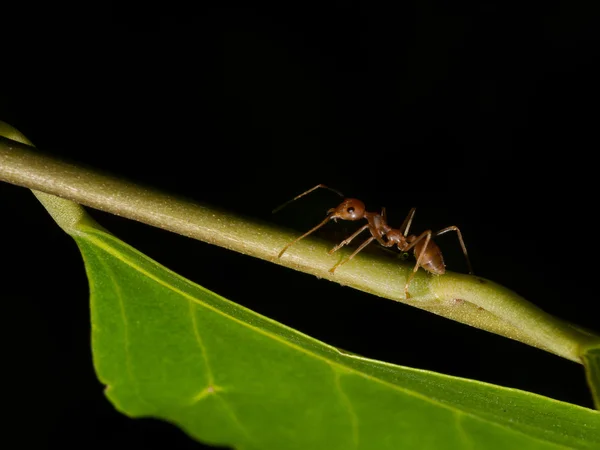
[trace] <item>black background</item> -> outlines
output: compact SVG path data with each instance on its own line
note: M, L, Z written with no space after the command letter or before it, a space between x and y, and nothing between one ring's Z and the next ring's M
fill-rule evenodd
M372 211L386 205L391 224L399 225L412 205L417 207L414 231L457 225L462 229L477 274L509 287L552 314L598 331L596 215L599 73L594 66L598 9L593 3L549 2L542 9L514 10L489 1L459 6L420 0L392 10L375 3L330 2L279 7L254 2L243 7L200 8L182 4L121 6L99 11L68 11L78 17L29 22L31 33L11 34L3 65L7 89L0 93L0 119L17 127L44 151L114 173L132 180L301 231L318 222L340 199L327 191L316 193L272 217L271 208L321 182L364 200ZM375 359L526 390L592 408L581 366L542 351L380 298L134 222L91 211L104 226L151 257L221 295L326 342ZM64 446L201 448L176 428L156 420L132 420L113 411L93 373L89 342L88 287L77 248L26 189L0 183L0 229L2 237L4 363L18 401L10 406L15 424L37 430L21 436L42 448ZM456 240L450 235L439 238L449 270L467 270ZM334 240L354 229L352 224L330 225L321 236Z

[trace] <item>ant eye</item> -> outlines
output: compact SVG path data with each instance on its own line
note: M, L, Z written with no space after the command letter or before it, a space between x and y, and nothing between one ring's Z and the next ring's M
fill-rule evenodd
M348 213L353 213L355 210L355 208L353 207L349 207L347 210Z

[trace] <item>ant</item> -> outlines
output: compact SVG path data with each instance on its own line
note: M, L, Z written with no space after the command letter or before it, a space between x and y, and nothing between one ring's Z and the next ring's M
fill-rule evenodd
M416 264L405 285L404 292L407 299L411 297L408 291L408 287L419 267L433 274L440 275L445 273L445 265L441 250L432 239L433 238L451 231L456 232L469 268L469 274L473 274L472 268L464 242L459 228L455 226L450 226L436 232L427 230L418 235L407 235L409 231L416 209L412 208L399 229L395 229L387 224L385 207L380 213L366 211L365 204L360 200L346 197L340 205L327 211L327 217L320 223L302 235L286 245L278 254L278 258L282 257L289 247L306 237L332 220L337 223L337 219L352 221L366 219L367 223L350 236L328 251L330 255L349 243L368 228L372 235L358 247L351 255L340 261L328 271L333 274L337 268L351 260L368 245L375 240L385 248L396 246L402 253L413 249L416 260ZM344 198L341 192L320 184L297 196L275 209L273 213L277 212L290 203L310 193L319 188L324 188L332 191Z

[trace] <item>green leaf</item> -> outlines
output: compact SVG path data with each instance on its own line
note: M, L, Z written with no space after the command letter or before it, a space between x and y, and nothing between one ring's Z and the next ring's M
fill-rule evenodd
M521 391L389 364L349 355L229 301L177 275L121 241L94 223L77 204L44 194L35 193L60 225L75 238L84 258L91 290L93 358L98 376L107 387L107 396L120 411L132 417L151 416L172 422L200 441L243 449L452 449L461 448L510 449L600 448L600 413Z

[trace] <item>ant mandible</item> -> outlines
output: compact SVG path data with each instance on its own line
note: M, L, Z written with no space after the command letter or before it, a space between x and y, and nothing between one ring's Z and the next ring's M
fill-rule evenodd
M320 223L302 235L286 245L278 254L278 258L282 257L289 247L306 237L332 220L337 221L337 219L352 221L366 219L367 223L346 239L331 249L329 255L348 244L360 234L368 229L372 235L358 247L351 255L340 261L328 271L333 274L337 268L351 260L368 245L375 240L384 247L391 247L396 246L401 252L406 252L412 249L416 259L416 263L405 285L404 291L406 299L411 298L408 291L409 285L418 269L420 267L433 274L440 275L445 273L445 265L441 250L432 239L433 238L451 231L456 232L469 268L469 274L473 274L471 265L461 232L457 226L450 226L436 232L428 230L418 235L406 235L409 231L416 209L412 208L399 229L395 229L387 224L385 207L380 213L368 212L363 202L357 199L346 198L340 205L327 211L327 217ZM275 209L273 214L292 202L320 188L328 189L344 197L340 192L324 185L320 184L297 196Z

